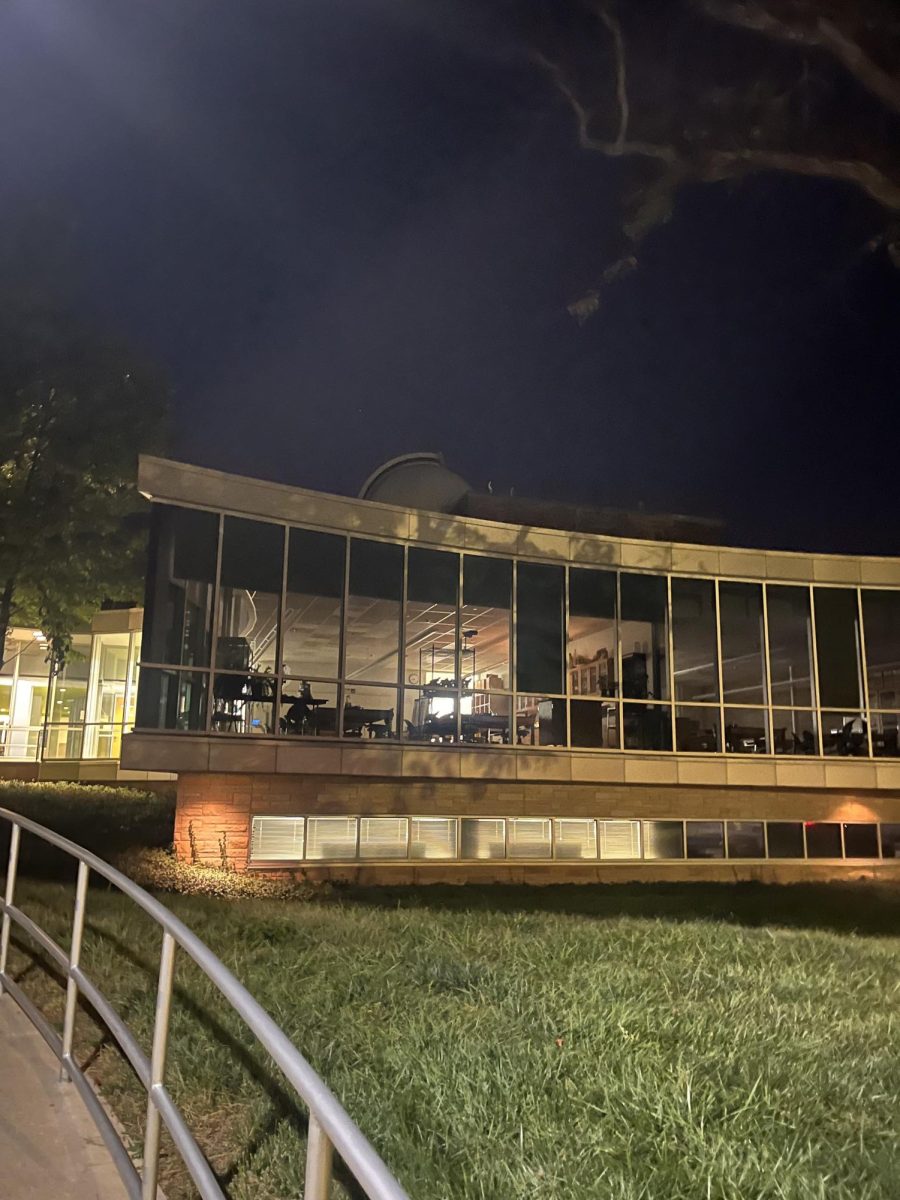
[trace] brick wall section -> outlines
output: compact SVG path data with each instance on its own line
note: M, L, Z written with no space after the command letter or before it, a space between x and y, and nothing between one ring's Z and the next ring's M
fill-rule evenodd
M379 814L657 818L774 819L900 822L900 793L867 792L845 795L831 791L780 789L537 783L529 784L482 780L398 780L341 776L202 774L179 775L175 833L176 852L182 859L220 865L223 854L236 870L248 869L250 824L253 815ZM350 864L303 867L306 877L353 880L361 883L464 882L585 882L633 879L702 880L762 879L780 882L879 875L900 878L900 860L888 860L874 867L863 864L740 864L736 862L632 863L442 863Z

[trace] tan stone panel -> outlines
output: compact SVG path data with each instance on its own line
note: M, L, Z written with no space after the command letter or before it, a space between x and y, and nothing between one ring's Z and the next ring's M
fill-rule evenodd
M787 787L803 787L818 788L825 786L825 772L823 763L815 761L800 761L791 759L782 761L776 759L776 785Z
M469 549L475 549L511 555L515 554L517 550L519 527L505 524L480 521L466 521L465 546Z
M766 557L764 553L759 553L719 548L719 571L722 576L755 579L764 579L766 575Z
M516 778L516 755L513 750L481 750L461 751L459 755L460 774L461 778L507 780Z
M766 556L766 578L774 580L791 580L809 582L813 576L813 558L804 556L783 554L768 552Z
M621 557L621 546L619 542L597 535L572 534L569 538L569 556L574 563L582 563L594 565L618 565Z
M862 584L900 585L900 559L873 559L860 559L860 576Z
M625 756L625 783L656 783L661 784L678 783L678 769L677 762L674 758Z
M715 575L719 573L719 554L716 548L702 547L691 547L674 545L671 550L672 570L676 573L680 572L705 575Z
M132 733L124 736L122 742L121 766L128 769L173 772L190 771L205 771L209 769L209 739L202 737L181 736L177 735Z
M877 787L876 765L872 762L844 760L840 762L825 762L825 782L827 787L868 788Z
M274 772L276 768L276 746L273 740L248 738L243 740L224 740L210 739L209 748L209 767L210 771L235 772Z
M710 756L708 759L678 759L676 764L678 782L684 784L707 785L724 785L727 781L727 763L721 759Z
M278 742L276 754L276 771L280 774L300 773L339 774L341 770L341 745L323 745L313 741Z
M372 746L345 746L341 748L341 772L350 775L382 775L397 776L402 773L402 752L399 747Z
M622 541L621 546L621 565L626 568L630 567L651 570L669 570L671 566L671 546L667 543L661 543L630 541Z
M876 762L876 781L879 788L887 788L900 790L900 762Z
M517 780L527 780L568 781L571 777L571 759L569 755L536 750L532 752L525 751L516 756Z
M729 785L758 786L775 786L777 782L776 762L769 760L752 761L748 760L736 760L728 759L727 764L727 781Z
M429 544L439 547L464 548L466 544L466 522L458 518L440 516L425 512L411 512L409 519L409 535L412 540Z
M516 548L518 554L528 557L550 558L564 561L568 558L569 550L569 535L562 532L549 531L528 527L524 527L518 534Z
M571 777L574 782L604 782L623 783L625 779L625 761L623 755L609 754L577 754L573 753L571 757Z
M814 558L813 568L815 581L819 582L842 583L858 583L860 579L860 563L858 559L835 556L823 556Z
M460 774L459 752L446 749L405 748L402 753L402 773L404 777L459 778Z
M127 632L141 629L143 621L143 608L134 607L128 609L103 611L95 614L91 620L91 630L95 633L108 633Z

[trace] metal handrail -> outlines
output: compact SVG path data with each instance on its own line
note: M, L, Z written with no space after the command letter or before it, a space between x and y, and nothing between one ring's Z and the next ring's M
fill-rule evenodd
M6 990L45 1038L60 1061L62 1077L74 1082L111 1154L132 1200L156 1200L161 1127L164 1123L203 1200L226 1200L207 1160L164 1084L176 947L180 947L208 977L270 1055L306 1105L309 1111L304 1200L327 1200L332 1176L332 1151L336 1151L370 1200L409 1200L407 1194L328 1086L261 1005L201 940L165 906L115 868L82 847L28 819L0 807L0 818L11 825L9 858L0 929L0 996ZM153 1041L148 1059L130 1029L79 965L90 871L107 880L148 914L163 930ZM75 1018L80 994L96 1010L132 1065L148 1096L141 1172L137 1170L122 1139L72 1053ZM69 955L14 903L20 841L22 829L67 853L79 863ZM41 945L65 972L66 1003L62 1038L6 971L11 926L14 922Z

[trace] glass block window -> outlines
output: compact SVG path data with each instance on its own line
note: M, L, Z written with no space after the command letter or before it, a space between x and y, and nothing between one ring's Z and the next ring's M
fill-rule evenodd
M508 854L509 858L528 859L549 859L551 855L551 821L546 818L511 818L508 822Z
M408 852L408 822L406 817L359 817L359 856L363 859L406 859Z
M433 817L415 817L410 819L410 833L409 854L412 859L452 859L457 857L457 824L455 818Z
M554 856L558 859L572 860L576 859L595 859L597 855L597 837L596 822L592 819L557 818L554 823Z
M357 818L351 817L329 816L331 817L309 817L307 821L307 858L314 860L332 860L351 859L356 857L357 835Z
M686 825L687 829L687 858L723 858L725 853L724 832L723 822L718 821L688 821Z
M845 857L850 858L865 858L878 857L878 835L877 826L873 823L844 823L843 828Z
M304 817L254 817L252 823L250 861L300 861L304 855Z
M484 818L462 818L460 836L460 857L466 859L501 859L505 857L505 823L504 819Z
M618 820L598 821L598 835L600 859L619 860L640 859L641 855L640 823L636 821Z
M684 849L683 826L681 821L661 821L643 821L644 859L680 859L684 857Z
M762 858L766 857L764 827L764 823L760 821L731 821L727 823L728 856L735 859Z

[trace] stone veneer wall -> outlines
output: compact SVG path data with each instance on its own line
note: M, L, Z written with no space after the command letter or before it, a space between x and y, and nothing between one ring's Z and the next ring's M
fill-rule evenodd
M557 816L619 818L771 819L900 822L900 792L858 792L853 795L824 790L534 783L452 779L404 780L339 776L187 773L179 775L175 833L175 848L179 858L220 865L223 839L227 858L237 871L248 869L250 824L253 815L406 815ZM819 861L767 863L714 860L621 863L488 861L482 863L450 861L378 863L303 864L304 877L381 884L496 882L524 883L603 882L634 880L730 881L748 878L776 882L882 877L900 880L899 859L879 863ZM271 873L293 873L287 867Z

